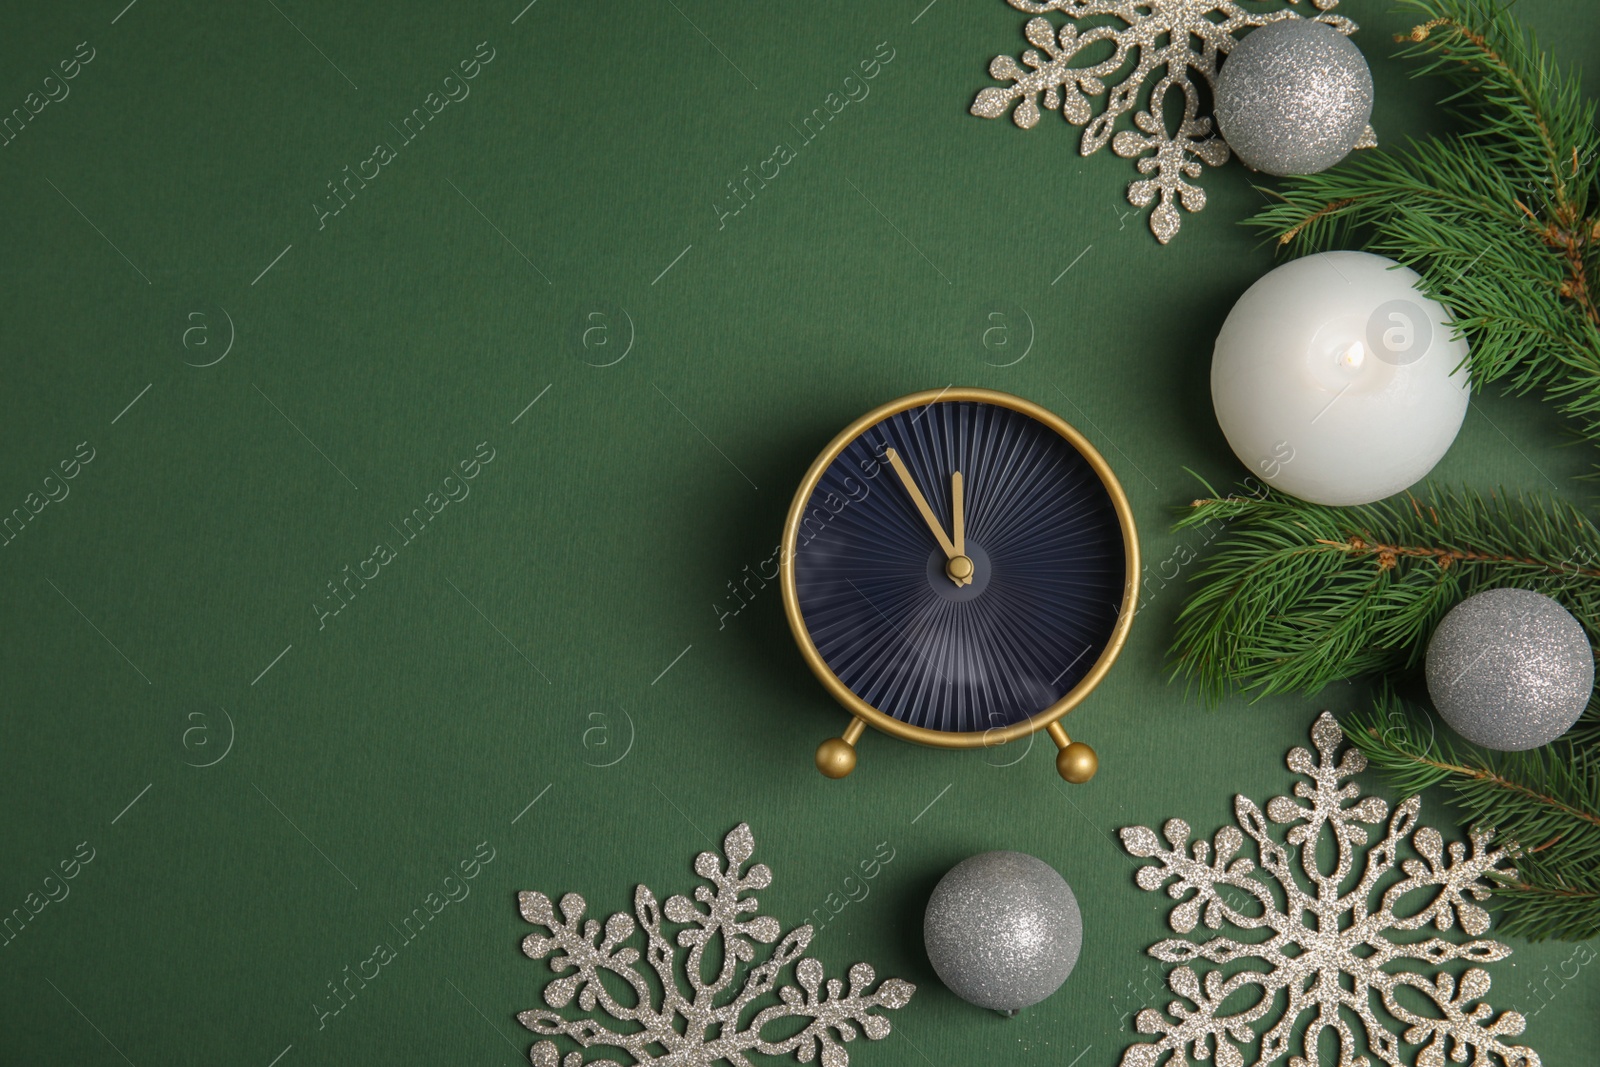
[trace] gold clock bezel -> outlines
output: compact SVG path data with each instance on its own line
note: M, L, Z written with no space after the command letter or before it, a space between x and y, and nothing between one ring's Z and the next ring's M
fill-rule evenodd
M1104 677L1124 646L1137 607L1140 555L1134 518L1124 490L1103 456L1075 427L1042 406L1011 394L983 388L952 388L919 391L881 405L852 422L829 443L807 471L793 499L784 528L781 555L781 593L787 620L806 663L834 698L857 719L891 736L928 746L951 749L996 746L1052 727L1086 698ZM997 405L1031 417L1055 431L1086 459L1108 492L1121 527L1126 564L1123 598L1118 617L1107 644L1087 674L1061 699L1020 723L982 731L946 732L910 725L872 707L840 680L823 659L809 633L799 607L794 574L794 553L801 521L819 480L840 453L871 427L896 414L920 406L963 400Z

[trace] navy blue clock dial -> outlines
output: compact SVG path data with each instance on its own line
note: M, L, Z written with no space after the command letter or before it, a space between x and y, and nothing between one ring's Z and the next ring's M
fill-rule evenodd
M869 427L839 453L818 480L799 521L793 554L795 593L806 630L826 666L863 702L902 723L934 731L969 732L1006 728L1044 711L1065 696L1090 672L1113 636L1123 604L1127 564L1122 530L1112 496L1087 458L1053 428L1022 412L992 403L963 400L931 403L894 414ZM958 526L952 476L960 473L964 535L962 581L952 580L950 542ZM938 521L937 533L890 462L891 451L903 465Z

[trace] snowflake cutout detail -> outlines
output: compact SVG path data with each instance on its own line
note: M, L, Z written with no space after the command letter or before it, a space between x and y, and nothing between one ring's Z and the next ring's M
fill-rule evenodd
M1340 1067L1371 1067L1349 1020L1359 1019L1371 1054L1392 1067L1404 1067L1400 1044L1422 1045L1415 1067L1442 1067L1448 1061L1482 1067L1540 1067L1537 1053L1504 1040L1522 1033L1526 1020L1515 1011L1499 1014L1481 1000L1491 987L1488 972L1473 965L1460 976L1385 969L1393 961L1435 967L1455 961L1490 963L1510 956L1509 947L1487 939L1455 944L1438 937L1396 943L1387 934L1459 925L1474 939L1489 929L1489 914L1476 903L1491 895L1486 875L1515 876L1515 869L1499 865L1513 852L1489 847L1493 831L1471 833L1471 852L1460 842L1445 847L1439 831L1416 825L1421 800L1409 797L1390 813L1386 802L1341 782L1366 768L1365 756L1351 748L1335 763L1343 733L1332 714L1322 713L1311 732L1321 760L1302 747L1289 752L1287 767L1311 780L1294 784L1295 798L1275 796L1263 812L1247 797L1234 798L1238 828L1225 826L1209 845L1203 838L1189 846L1190 826L1175 818L1162 827L1168 849L1148 827L1123 828L1120 835L1128 853L1157 861L1138 870L1136 884L1179 901L1168 918L1173 931L1187 935L1200 923L1271 935L1244 942L1221 936L1207 941L1165 940L1148 949L1152 957L1179 965L1168 974L1168 987L1178 996L1163 1013L1145 1008L1134 1020L1139 1033L1160 1036L1156 1043L1132 1045L1122 1056L1122 1067L1183 1066L1215 1056L1217 1067L1242 1067L1245 1057L1237 1046L1253 1040L1254 1026L1286 996L1282 1017L1261 1037L1257 1067L1287 1055L1294 1029L1305 1013L1315 1012L1290 1067L1319 1067L1318 1039L1325 1028L1337 1032ZM1346 890L1367 829L1388 819L1387 835L1366 854L1360 880ZM1221 1007L1236 991L1259 987L1257 1002L1229 1015ZM1192 962L1257 964L1225 976L1221 969L1197 975ZM1265 877L1256 876L1256 862L1238 855L1246 834L1255 842ZM1388 877L1407 836L1420 858L1399 861L1402 877ZM1398 1038L1375 1014L1374 1002L1406 1028ZM1267 821L1290 827L1285 847L1270 838ZM1427 1015L1412 1010L1396 995L1403 988L1414 990L1406 999L1429 1004ZM1318 846L1338 861L1330 873L1320 870ZM1376 910L1371 899L1387 880ZM1296 850L1303 879L1293 870Z
M898 979L885 979L873 991L874 969L862 962L848 969L848 983L825 978L821 962L801 957L814 933L809 923L782 936L778 920L757 914L758 901L745 893L771 885L771 870L760 863L743 870L755 847L749 826L741 823L724 838L724 858L705 851L695 859L694 871L711 884L695 888L694 899L673 895L662 907L647 886L636 887L633 916L618 911L604 923L584 919L587 904L573 892L560 898L559 915L548 896L527 890L518 895L523 919L549 932L525 937L522 951L533 960L550 956L553 973L573 972L550 982L543 994L550 1009L565 1009L574 999L586 1013L599 1008L626 1028L613 1030L591 1019L568 1021L556 1011L530 1010L517 1015L524 1026L540 1035L569 1037L585 1048L604 1046L622 1051L632 1064L665 1067L704 1067L719 1062L750 1067L745 1053L792 1054L803 1064L818 1059L823 1067L847 1067L850 1058L842 1046L862 1033L874 1041L889 1035L891 1022L873 1009L897 1009L909 1002L916 986ZM570 1052L562 1059L554 1042L543 1039L532 1046L530 1060L534 1067L584 1067L584 1053ZM752 1011L752 1004L775 988L781 971L792 962L797 983L776 990L780 1003ZM770 1023L793 1018L807 1020L800 1032L769 1041L761 1033ZM639 967L640 951L627 943L638 927L645 931L644 957L654 973L654 984ZM604 973L631 991L631 1003L619 1002L601 979ZM765 961L743 970L756 956L755 943L766 945L778 943ZM721 955L714 979L707 980L702 966ZM662 929L663 918L682 927L670 941ZM623 1067L611 1058L588 1061L588 1067ZM687 950L680 979L676 968L678 948Z
M988 68L991 77L1012 85L981 89L969 111L978 117L997 118L1011 108L1014 124L1027 130L1039 123L1041 93L1045 110L1060 110L1066 121L1085 128L1080 145L1081 156L1091 155L1110 142L1117 156L1138 160L1138 171L1150 176L1129 185L1128 201L1141 208L1160 200L1150 219L1151 230L1163 245L1176 236L1182 222L1179 207L1194 213L1205 208L1205 191L1191 182L1202 175L1202 163L1217 167L1229 160L1229 147L1213 130L1213 119L1201 115L1197 74L1214 95L1219 62L1232 50L1241 33L1273 21L1301 17L1289 8L1260 14L1246 10L1238 0L1006 0L1016 10L1037 15L1055 10L1072 20L1094 20L1086 29L1074 21L1058 28L1045 17L1032 18L1023 29L1032 48L1022 54L1022 66L1008 54L995 57ZM1350 19L1328 13L1340 0L1310 0L1319 20L1348 35L1358 28ZM1146 107L1132 116L1136 129L1113 134L1119 118L1136 107L1142 88L1159 72ZM1175 90L1183 95L1183 110L1176 130L1168 129L1167 96ZM1110 88L1105 110L1095 117L1089 98L1107 94L1109 78L1123 79ZM1109 48L1112 54L1098 62L1078 62ZM1376 144L1368 133L1361 146ZM1107 16L1123 24L1104 24Z

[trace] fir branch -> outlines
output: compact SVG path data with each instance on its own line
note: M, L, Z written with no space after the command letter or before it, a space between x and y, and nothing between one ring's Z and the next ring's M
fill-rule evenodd
M1466 597L1490 588L1516 586L1550 595L1573 613L1591 636L1600 632L1600 530L1574 506L1542 495L1492 496L1437 489L1363 507L1331 508L1272 492L1195 501L1177 524L1178 530L1224 522L1209 558L1191 579L1198 587L1177 617L1173 669L1214 703L1235 688L1261 696L1292 691L1313 692L1346 677L1414 666L1422 660L1428 636L1446 612Z
M1307 251L1360 246L1417 270L1423 292L1443 303L1472 347L1468 361L1475 390L1496 381L1512 393L1542 392L1590 443L1600 444L1600 126L1577 78L1557 65L1508 11L1516 0L1403 0L1423 21L1400 40L1422 76L1444 76L1457 86L1445 103L1463 116L1469 132L1412 143L1405 152L1367 152L1323 174L1295 178L1267 193L1280 201L1251 221L1287 246ZM1331 509L1272 494L1196 501L1178 528L1225 522L1217 549L1194 579L1200 585L1178 619L1174 669L1214 701L1235 687L1261 695L1319 688L1350 675L1415 668L1438 621L1458 602L1487 588L1522 587L1550 595L1575 615L1593 640L1600 631L1600 530L1572 505L1542 497L1430 492L1359 508ZM1442 786L1473 820L1520 844L1519 873L1495 892L1507 931L1535 938L1583 939L1600 934L1600 702L1594 698L1577 727L1551 745L1532 753L1494 754L1443 737L1430 713L1385 694L1372 711L1346 724L1348 737L1406 793Z
M1600 204L1600 128L1577 78L1557 65L1501 4L1482 0L1406 0L1426 20L1400 39L1407 44L1401 55L1420 60L1418 75L1443 75L1459 86L1448 102L1472 126L1471 132L1414 143L1406 153L1369 152L1325 173L1293 179L1267 192L1281 201L1251 221L1286 245L1315 249L1348 247L1352 242L1418 270L1424 292L1445 304L1472 345L1470 365L1475 386L1501 381L1513 392L1543 391L1588 439L1600 444Z
M1348 739L1365 753L1372 764L1387 772L1396 788L1409 794L1440 785L1463 810L1469 823L1494 829L1501 838L1519 845L1517 878L1505 881L1497 893L1503 912L1503 931L1536 939L1553 937L1578 941L1600 934L1600 753L1565 739L1528 753L1491 753L1448 739L1430 713L1384 691L1371 711L1351 716L1344 725Z

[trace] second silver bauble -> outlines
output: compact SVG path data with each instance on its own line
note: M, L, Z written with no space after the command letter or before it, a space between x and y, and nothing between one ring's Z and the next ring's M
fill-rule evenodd
M978 854L956 865L942 878L930 898L925 915L924 936L929 959L940 979L958 996L971 1003L1008 1014L1040 1002L1058 989L1074 968L1082 944L1082 920L1075 897L1065 880L1049 865L1032 856L1011 850Z

